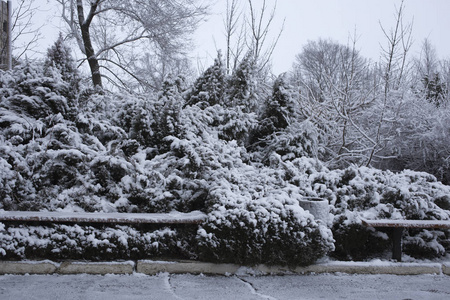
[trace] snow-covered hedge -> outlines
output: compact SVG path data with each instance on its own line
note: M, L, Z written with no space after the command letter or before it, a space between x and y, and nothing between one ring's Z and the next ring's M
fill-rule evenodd
M0 256L4 259L69 259L106 260L129 259L139 259L166 256L164 257L192 258L192 242L188 239L195 236L195 230L187 228L164 228L149 230L136 229L128 226L100 227L72 225L51 225L43 226L7 225L0 223Z
M64 114L65 110L38 109L48 106L55 92L64 104L69 100L55 88L65 84L59 77L46 77L38 66L18 68L3 75L1 90L0 115L1 130L0 161L5 171L0 176L2 199L0 209L15 210L42 210L156 212L203 210L209 214L209 221L200 228L191 228L197 234L191 238L173 234L173 240L161 239L159 248L167 251L153 251L153 241L144 239L146 234L160 236L158 232L140 233L128 227L119 227L102 229L61 225L50 227L23 226L18 228L8 225L0 240L0 246L4 255L25 258L40 254L53 257L75 257L95 259L133 256L133 249L141 249L147 255L165 255L178 249L177 245L187 243L192 247L191 256L207 260L226 261L246 264L273 263L298 265L313 262L333 248L331 231L315 221L312 215L300 208L297 201L300 189L280 179L277 171L265 166L252 165L246 152L234 139L243 139L255 122L255 114L244 112L241 108L226 107L219 104L203 107L191 105L182 108L180 89L176 84L168 82L161 93L145 98L133 95L96 94L88 90L80 93L71 102L74 109L71 114ZM25 99L36 106L28 110L23 102L12 102L16 99Z
M438 182L434 176L421 172L405 171L397 173L364 167L350 167L343 170L328 170L316 162L304 158L300 160L284 163L289 181L302 187L306 196L321 197L329 200L334 216L334 222L332 227L336 250L331 254L340 259L366 259L374 255L378 256L385 251L390 251L391 244L389 238L390 230L369 228L362 225L361 218L374 219L380 218L395 219L450 220L450 187ZM415 257L433 257L445 255L450 249L448 239L450 235L450 230L433 230L411 229L406 231L403 241L405 253Z
M333 249L333 240L331 232L325 225L316 223L313 217L299 206L297 201L284 192L279 192L257 200L245 201L230 204L229 201L218 201L205 224L204 223L198 231L197 237L199 241L199 258L203 260L249 265L262 264L305 265L312 263Z
M257 116L241 105L233 106L229 95L219 96L220 101L202 101L192 105L184 103L186 94L178 80L166 81L162 91L154 95L141 95L98 93L89 89L69 93L69 86L55 69L46 73L40 66L25 64L9 72L0 72L0 210L46 210L124 212L160 212L201 210L208 214L208 221L198 227L159 229L146 232L123 226L108 228L58 225L50 226L14 226L5 223L0 229L0 256L24 258L39 254L45 257L99 259L126 257L170 255L213 261L230 262L252 265L257 263L296 265L311 263L335 249L330 255L345 259L364 259L389 249L388 235L384 231L363 227L359 218L450 219L450 187L441 184L430 174L407 171L398 174L369 168L350 167L343 170L328 170L316 159L304 157L318 151L315 134L306 121L278 127L273 133L265 136L262 147L245 147L245 141L256 128ZM404 240L405 252L417 256L442 256L449 250L449 231L409 230ZM298 205L301 197L321 197L328 200L334 218L332 224L321 223Z
M270 264L303 265L311 263L334 249L331 231L323 224L316 222L311 214L300 207L298 201L301 197L301 189L282 180L280 171L264 167L256 167L234 162L235 168L215 170L212 174L213 182L208 194L207 205L209 212L208 220L198 231L200 258L207 260L248 264Z

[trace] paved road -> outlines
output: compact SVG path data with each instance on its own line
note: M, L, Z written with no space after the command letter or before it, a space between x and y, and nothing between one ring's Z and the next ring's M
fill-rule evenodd
M427 275L407 276L385 275L355 275L333 274L307 275L265 276L208 276L184 274L180 275L164 273L154 276L150 276L138 274L128 275L108 275L104 276L96 275L6 275L0 276L0 299L4 300L11 299L105 299L109 300L120 299L257 299L379 299L385 300L394 299L450 299L450 276L442 275Z

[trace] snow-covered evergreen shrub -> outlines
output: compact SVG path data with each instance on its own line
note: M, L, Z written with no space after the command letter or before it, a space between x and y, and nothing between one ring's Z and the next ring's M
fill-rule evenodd
M300 208L297 200L302 190L283 181L278 171L250 164L245 150L233 140L229 141L220 138L224 132L222 119L231 109L216 105L202 109L194 104L178 112L177 133L162 138L169 146L167 151L148 156L151 148L126 137L126 131L111 124L103 107L108 106L113 108L111 115L118 116L114 109L121 107L113 96L91 96L92 104L80 112L75 122L70 122L60 116L51 135L44 131L35 148L23 152L26 157L32 155L37 166L26 165L29 175L24 186L29 194L22 199L35 199L40 206L30 208L55 210L160 212L202 210L209 214L209 219L194 237L190 229L183 233L183 237L173 236L172 245L168 242L162 243L163 252L156 252L141 245L139 240L122 242L120 235L132 235L127 228L111 232L109 229L94 231L85 230L75 237L68 236L64 230L71 232L77 228L56 226L57 229L36 229L24 226L24 236L33 236L24 242L19 235L10 240L5 234L3 245L7 254L19 257L29 257L29 248L47 257L95 258L99 254L102 258L129 257L135 254L130 249L143 249L149 253L164 254L180 251L192 257L216 261L230 261L247 264L263 263L296 265L311 263L333 248L331 233L323 224L318 224L311 215ZM7 166L7 171L1 180L13 191L15 187L10 185L17 175L10 163L6 160L1 163ZM125 155L124 145L131 145L133 155ZM124 101L124 106L134 109L133 100ZM40 239L35 231L51 232ZM53 254L48 252L50 248L61 249ZM40 178L42 184L38 184L30 178ZM42 246L36 247L31 240L37 240ZM119 241L118 246L112 246L113 241ZM130 124L127 119L122 124ZM49 149L42 146L52 145ZM13 154L19 153L15 148Z
M109 227L103 227L84 225L51 225L47 226L11 225L0 223L0 258L5 259L63 259L108 260L136 259L160 257L172 257L182 259L196 258L192 248L192 240L195 236L195 228L173 228L163 227L150 230L137 229L133 227L120 225Z
M288 85L285 72L275 80L272 91L272 95L268 97L264 105L263 113L259 119L259 123L258 126L253 134L253 138L255 141L266 138L275 132L281 131L291 124L296 121L297 108L296 110L297 103L294 90Z
M407 234L404 238L402 246L402 250L406 253L418 258L430 258L443 257L449 252L450 246L449 240L450 236L450 230L428 230L424 229L420 230L409 229Z
M234 263L247 265L266 264L277 264L294 266L311 264L334 248L331 232L323 225L318 225L309 214L301 209L296 201L284 202L274 198L272 202L262 203L268 199L263 198L238 205L234 207L226 204L219 206L211 212L208 220L200 229L197 236L199 245L199 258L203 260L218 262Z
M76 67L75 61L72 56L70 49L65 43L61 32L56 42L47 50L47 54L44 63L44 74L49 75L56 72L61 76L62 82L67 83L69 88L67 89L66 98L74 98L79 90L80 86L80 82L81 78L78 71Z
M199 105L200 107L213 106L217 104L223 105L226 85L226 73L221 56L219 51L218 56L214 61L214 64L205 71L195 82L191 90L187 95L186 98L187 99L186 104L191 105Z
M334 217L333 223L331 227L335 241L335 251L329 254L339 259L368 259L372 257L378 257L384 252L390 254L392 245L390 237L391 229L364 227L360 218L375 219L449 220L450 187L436 181L435 177L427 173L408 171L397 173L364 167L351 167L341 170L329 170L318 160L304 157L291 160L282 160L280 155L273 154L270 158L270 168L279 170L283 180L301 188L300 195L307 197L320 197L328 200ZM411 229L405 231L403 239L404 250L406 254L417 257L432 257L445 255L450 249L448 240L449 230L437 230Z
M10 227L3 237L3 254L26 258L31 246L38 253L49 253L52 247L63 250L56 257L92 257L100 253L103 257L132 256L136 253L170 254L174 251L205 260L249 264L265 263L272 264L301 265L311 263L334 248L330 229L299 207L298 201L303 197L323 197L329 201L334 217L332 229L336 242L334 256L346 259L361 259L388 249L389 242L385 231L363 227L359 218L449 219L450 188L439 183L429 174L406 171L398 174L369 168L350 167L343 170L329 170L316 158L318 134L308 120L295 117L292 122L283 123L285 114L296 114L282 109L288 91L280 83L274 95L278 100L270 105L274 111L279 105L281 115L268 116L275 130L263 140L267 144L249 154L244 146L250 131L256 124L256 114L250 111L252 100L257 99L251 69L238 70L222 104L184 105L179 80L167 80L159 94L145 95L100 93L86 87L72 96L66 93L68 84L58 72L47 73L41 66L27 63L0 76L0 210L48 210L122 212L160 212L201 210L208 214L208 220L198 229L194 227L175 233L169 230L160 244L161 253L140 243L145 233L135 233L129 227L99 228L79 230L76 226ZM407 254L439 256L449 250L448 231L412 230L405 233L404 245ZM21 237L32 236L39 246ZM151 231L149 240L153 246L152 234L160 235ZM118 241L116 249L111 241ZM80 231L75 237L70 234Z
M251 112L255 112L259 104L257 76L256 78L256 64L252 52L249 52L242 60L231 76L230 80L228 82L227 94L225 102L225 106L230 107L235 107L240 106L243 112L247 113Z
M5 114L7 109L8 110L17 114L22 114L26 117L51 121L48 117L59 113L63 116L67 114L69 109L67 100L64 94L70 88L63 82L59 81L58 77L50 77L44 76L42 68L40 66L30 63L25 63L16 67L11 71L8 72L2 71L0 82L2 102L2 113ZM2 122L6 122L5 118Z
M300 189L283 181L280 172L266 168L259 169L246 165L240 159L236 158L229 163L230 167L214 170L211 177L212 185L208 195L208 220L200 228L197 235L199 246L199 258L205 260L251 265L260 264L304 265L312 263L333 249L333 240L331 232L325 225L317 223L312 215L301 208L298 201L301 197Z
M317 157L318 134L316 128L307 120L300 122L295 122L289 125L283 131L275 132L260 141L260 145L266 145L263 147L259 147L259 154L261 161L267 164L270 157L275 153L281 156L283 161L304 157Z
M149 150L149 159L158 153L164 153L169 151L169 143L164 139L169 136L178 136L181 131L180 114L185 101L182 96L183 90L183 79L179 77L175 78L171 76L167 76L163 83L162 89L158 94L145 96L139 95L131 95L123 94L114 96L120 98L116 101L115 114L113 117L113 123L125 130L128 134L129 141L125 143L126 145L133 144Z
M186 109L191 110L190 106L196 106L205 110L205 115L211 116L214 120L208 120L208 124L218 130L220 138L229 141L237 141L240 145L244 145L247 141L250 131L256 126L256 114L252 112L256 103L257 96L256 91L256 82L253 73L253 68L250 61L250 57L247 57L232 77L227 81L225 68L224 68L220 52L213 65L209 68L198 78L193 87L186 95Z
M30 63L25 63L8 72L1 71L0 96L0 149L0 159L5 167L5 172L1 172L2 181L6 180L5 176L13 180L5 184L9 187L1 192L4 197L1 206L8 208L16 207L20 201L24 201L24 209L31 209L40 205L36 194L40 192L39 187L41 179L33 171L42 167L46 160L46 156L53 156L55 152L42 151L43 145L50 150L60 149L59 144L70 138L70 134L64 134L65 128L61 121L68 111L67 99L59 93L60 87L65 85L58 82L56 78L43 76L42 69ZM52 143L44 137L48 135L56 138Z
M317 157L317 149L319 137L316 127L311 122L300 117L298 109L298 97L293 89L288 83L286 74L282 74L276 80L273 86L272 95L268 97L264 105L263 112L259 118L258 124L250 134L250 142L248 148L253 154L253 156L268 165L270 157L275 153L281 156L283 160L291 160L302 157Z
M164 81L162 89L158 96L158 99L154 114L156 119L153 128L154 136L153 143L164 152L168 150L169 146L164 139L169 136L179 136L182 130L180 122L180 115L184 102L181 92L182 92L180 79L173 79L169 77Z
M156 99L150 95L147 99L134 95L127 95L121 97L120 101L116 109L116 113L113 118L114 123L121 128L128 134L128 138L138 143L138 145L144 148L155 147L155 135L154 128L157 127L155 114L156 112Z
M242 110L240 106L233 108L220 107L216 106L216 111L217 115L216 119L219 123L217 129L219 132L219 138L220 138L226 141L236 141L241 146L245 145L248 139L250 131L256 126L256 114L252 113L246 113Z
M363 167L350 167L346 169L315 173L310 178L315 195L327 198L333 206L334 220L333 233L336 240L336 249L335 256L341 259L357 259L366 258L384 251L390 251L388 236L389 230L368 228L361 225L361 217L371 219L385 218L389 219L450 220L450 211L443 209L436 204L435 200L441 199L450 193L450 187L437 182L435 177L426 173L407 171L396 173ZM447 239L448 230L441 231L437 230L430 234L425 234L426 230L406 230L404 241L404 252L412 256L423 256L427 252L429 257L444 255L446 246L449 251ZM431 252L425 249L433 248Z
M181 211L199 209L209 213L209 219L198 232L196 241L199 245L198 257L205 260L234 262L248 264L263 263L296 265L307 264L321 257L333 247L331 232L323 225L318 224L311 215L299 207L298 200L301 190L280 180L278 172L266 167L259 168L248 164L245 148L239 147L235 141L228 141L221 139L220 112L225 109L219 105L211 106L203 109L195 105L186 107L180 114L181 129L179 136L167 136L165 141L170 142L170 151L157 155L148 161L142 162L146 176L140 176L143 181L141 195L129 201L138 200L154 210L167 211L174 209Z
M6 188L1 192L4 197L0 205L2 209L25 210L53 209L77 206L88 211L102 210L103 205L96 201L96 195L102 196L99 186L112 191L113 188L99 185L95 181L103 179L98 174L96 166L103 156L109 152L114 154L114 145L125 137L125 131L112 125L99 110L104 111L108 96L101 96L93 94L89 95L89 105L79 107L74 99L68 98L64 91L68 87L68 83L63 81L60 76L48 77L39 65L25 63L8 72L2 72L0 91L0 124L1 144L0 159L5 168L0 177ZM107 171L111 173L117 171L113 168Z

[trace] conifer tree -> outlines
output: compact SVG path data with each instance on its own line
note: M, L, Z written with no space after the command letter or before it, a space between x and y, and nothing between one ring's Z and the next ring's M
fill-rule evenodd
M256 69L255 59L251 50L243 59L232 75L229 82L227 106L234 107L241 106L243 112L251 112L255 111L258 105Z
M183 106L184 102L181 92L182 90L183 79L179 77L173 78L170 74L163 83L162 91L160 93L158 97L158 102L157 111L155 111L155 119L156 121L154 130L155 138L155 145L159 145L166 150L169 150L165 148L164 138L168 136L179 136L181 132L179 119L181 110Z
M426 99L437 106L440 106L445 98L446 90L445 84L441 82L440 76L438 72L437 71L431 79L428 75L425 75L423 79L422 80L424 86L424 90Z
M286 128L289 124L289 119L294 117L296 104L293 92L291 88L287 82L285 73L282 73L276 80L273 86L273 91L272 96L268 98L263 116L266 119L270 119L272 123L275 130L280 130Z
M290 120L295 119L296 109L295 110L296 103L294 93L288 83L286 78L286 74L282 73L275 81L273 86L272 95L268 97L264 106L263 111L259 119L257 128L252 134L250 145L257 143L261 144L262 140L267 138L274 133L286 129L291 122Z
M45 72L48 76L51 72L50 68L55 68L60 72L62 80L70 84L72 89L78 89L79 81L79 76L78 71L75 65L75 61L72 56L69 47L65 44L64 39L61 32L57 40L47 51L46 60L45 58L44 67Z
M212 106L216 104L223 104L223 100L225 88L225 77L226 71L223 65L222 57L220 51L217 57L214 62L214 64L205 71L195 82L193 87L191 91L187 97L187 105L193 105L198 104L202 106L204 105L208 106Z
M168 136L178 136L180 132L179 116L185 100L182 97L182 93L184 81L179 77L174 78L169 74L163 82L162 90L158 93L157 98L150 101L145 101L141 103L133 109L134 116L131 121L130 132L130 138L135 139L141 146L158 149L159 152L165 152L169 149L164 139Z

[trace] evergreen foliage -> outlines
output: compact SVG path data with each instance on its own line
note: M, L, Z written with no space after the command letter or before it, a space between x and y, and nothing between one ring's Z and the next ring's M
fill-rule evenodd
M265 145L264 139L269 139L273 133L283 131L293 120L295 123L295 105L292 94L287 86L286 77L285 79L286 74L281 74L275 81L271 95L264 104L263 112L258 121L258 125L252 133L250 144L251 148L256 143L258 146ZM267 143L271 142L268 140Z
M314 125L310 122L300 117L298 105L298 98L295 90L289 85L288 81L287 74L281 74L275 81L273 87L272 94L265 103L262 114L259 118L258 124L251 134L249 149L250 151L258 153L261 160L266 164L270 163L269 160L273 153L280 155L282 160L289 160L303 156L312 157L317 157L318 133Z
M297 110L296 109L296 100L294 93L295 93L289 85L287 81L287 74L283 73L276 79L273 88L272 97L268 99L264 113L263 118L269 119L273 124L274 131L286 128L292 122L289 120L295 120Z
M426 75L422 80L422 81L424 88L425 96L427 100L439 107L444 101L446 93L447 94L448 93L445 84L441 81L440 74L436 72L432 78L427 77Z
M154 130L163 138L169 136L179 136L180 132L180 122L179 122L181 110L183 106L184 102L181 93L181 83L178 78L178 81L169 78L164 81L163 85L162 90L158 98L158 103L163 106L160 109L160 114L157 119L158 128Z
M286 81L287 74L283 73L275 80L272 91L272 95L267 100L264 105L262 116L260 117L259 124L253 138L257 141L261 139L264 139L276 132L279 132L287 128L289 124L296 122L296 106L294 93Z
M245 113L255 112L259 103L257 91L258 87L256 69L256 63L251 50L242 60L232 74L228 84L227 97L225 105L229 107L241 107L242 111Z
M69 225L23 226L5 225L0 223L0 239L1 243L0 254L3 259L11 260L18 259L48 259L57 260L69 258L73 259L95 261L150 258L164 256L177 257L187 259L193 259L193 249L186 246L192 244L191 240L195 233L188 229L163 227L149 231L127 226L104 227L84 225Z
M192 90L188 94L186 103L189 105L212 106L218 104L223 105L226 85L226 71L223 65L222 57L220 51L217 57L214 61L214 64L210 67L197 79L193 85Z
M71 82L78 74L70 69L70 57L61 39L49 50L49 57L43 65L26 62L7 72L0 72L0 210L24 210L126 212L161 212L201 210L207 214L207 221L198 226L150 228L146 231L127 226L110 227L51 225L40 226L0 224L0 258L66 258L89 259L147 258L161 256L253 265L258 264L307 265L328 254L339 259L367 259L389 251L390 243L386 232L361 226L361 218L450 220L450 187L439 182L433 175L412 171L394 172L354 166L330 171L317 157L327 135L319 121L327 119L303 113L312 106L298 106L297 92L289 85L285 74L277 78L259 116L255 113L259 96L251 55L247 55L230 79L226 81L220 55L187 93L182 78L167 77L160 92L147 95L104 92L100 94L91 89L73 88ZM434 104L420 105L428 110L411 118L415 102L423 99L414 98L399 116L394 143L401 157L417 161L412 144L426 145L426 149L441 149L425 157L427 162L434 156L445 167L448 124L448 107L441 105L438 115ZM443 257L449 250L449 230L416 230L407 231L404 238L405 252L414 257ZM329 223L317 220L299 205L303 197L320 197L328 200L333 218ZM367 117L371 110L362 115L358 106L354 116ZM406 132L413 127L415 135ZM439 121L432 120L437 114ZM368 243L377 245L369 248Z
M70 48L66 45L63 38L62 33L60 33L58 38L56 42L47 50L47 54L44 63L44 69L46 75L50 74L56 70L60 73L62 81L68 83L72 92L76 92L79 87L80 76L76 67L75 62L71 54Z

